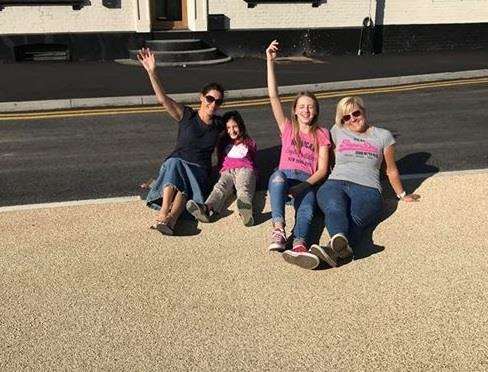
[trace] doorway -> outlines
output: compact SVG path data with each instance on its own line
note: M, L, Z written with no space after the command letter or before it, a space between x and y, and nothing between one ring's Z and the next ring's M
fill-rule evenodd
M153 30L187 29L187 11L186 6L187 0L151 0L151 26Z

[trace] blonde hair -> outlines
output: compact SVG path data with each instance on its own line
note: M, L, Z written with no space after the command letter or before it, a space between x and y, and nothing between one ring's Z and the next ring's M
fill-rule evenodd
M291 113L291 119L293 131L293 139L295 143L295 148L298 154L302 153L301 152L302 142L300 136L300 129L297 117L295 113L296 108L298 101L301 97L307 97L311 99L314 103L316 113L315 114L310 124L312 134L314 143L313 144L314 148L314 152L318 153L318 140L317 131L319 128L318 122L319 112L319 104L317 99L315 95L308 91L302 91L297 94L293 102Z
M342 127L343 125L342 119L346 112L351 112L353 107L358 107L362 112L364 116L366 113L364 102L361 97L355 96L349 96L341 99L337 104L336 112L335 123L338 127Z

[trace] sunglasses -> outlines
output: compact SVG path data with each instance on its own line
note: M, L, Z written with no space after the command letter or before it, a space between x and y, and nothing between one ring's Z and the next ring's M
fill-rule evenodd
M211 104L211 103L215 102L215 105L219 106L222 105L223 101L221 98L217 99L211 95L206 95L205 98L207 102L207 103Z
M358 117L362 114L360 110L357 110L351 113L352 114L347 114L342 117L342 121L345 122L349 121L351 118L352 117Z

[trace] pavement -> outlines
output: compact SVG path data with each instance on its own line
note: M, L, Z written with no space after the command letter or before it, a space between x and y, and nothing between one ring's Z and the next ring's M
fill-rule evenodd
M0 112L7 112L113 106L128 106L152 104L156 103L151 87L145 72L141 67L124 65L113 62L80 62L74 63L52 62L0 64L0 85L9 88L0 90ZM488 76L488 51L484 50L450 51L432 53L363 55L330 56L319 59L310 59L285 56L278 64L277 72L281 93L293 93L301 89L320 91L396 85L423 82ZM221 81L227 91L227 98L266 97L266 68L264 59L237 59L226 64L181 68L159 68L159 73L167 91L180 101L187 102L195 101L202 86L211 81Z
M228 216L212 224L180 225L179 230L184 236L168 237L147 229L155 214L140 201L18 210L0 213L0 299L0 370L285 370L330 370L353 371L376 370L486 370L488 366L488 313L485 308L488 283L487 227L488 203L486 196L488 176L486 172L441 173L426 179L406 179L408 186L422 196L421 202L408 204L387 199L385 220L372 232L374 246L361 257L335 269L304 270L286 263L278 253L269 254L266 248L270 230L268 200L263 203L261 223L248 229L242 225L232 204ZM324 245L328 238L324 230L319 241ZM291 223L292 212L287 208L287 223Z
M423 196L419 203L406 204L387 196L384 220L372 233L372 242L364 241L358 258L334 270L324 266L310 272L285 263L280 254L268 254L270 206L264 192L258 194L256 227L243 227L232 203L227 216L212 224L200 225L184 222L177 228L180 236L168 237L147 229L156 213L132 198L115 201L45 205L0 209L0 370L36 369L173 370L486 370L488 366L488 314L485 307L488 288L488 228L487 171L441 173L431 176L405 177L406 188ZM110 63L49 64L0 65L1 83L0 112L61 108L61 101L75 107L118 104L112 99L137 96L140 102L152 92L142 69ZM320 61L283 61L278 68L280 86L311 86L339 89L352 81L369 85L376 79L387 79L391 82L436 79L442 74L448 79L487 76L488 51L473 51L399 56L342 56ZM171 94L195 94L204 82L222 80L227 88L235 92L262 89L265 77L263 60L239 60L228 64L185 69L160 69L161 76ZM329 236L317 227L319 243L325 244ZM287 224L291 225L292 211L287 208ZM37 109L32 101L41 101Z

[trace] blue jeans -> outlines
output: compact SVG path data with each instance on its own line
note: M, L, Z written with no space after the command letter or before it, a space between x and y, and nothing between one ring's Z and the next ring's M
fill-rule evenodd
M285 203L290 200L288 193L289 188L298 184L308 179L311 176L303 172L292 170L276 170L270 177L268 185L268 189L271 203L272 219L273 223L285 223ZM316 204L315 193L315 188L310 187L293 199L293 203L295 211L295 225L293 230L294 240L294 244L301 243L308 243L309 240L310 228L314 213Z
M325 217L325 225L331 237L338 233L344 234L352 246L360 242L364 229L378 223L382 209L383 203L382 197L380 191L375 188L360 185L352 182L339 180L328 180L317 190L317 202Z

